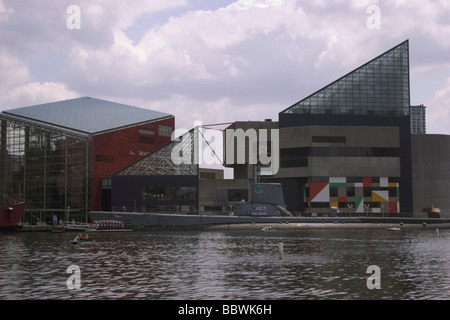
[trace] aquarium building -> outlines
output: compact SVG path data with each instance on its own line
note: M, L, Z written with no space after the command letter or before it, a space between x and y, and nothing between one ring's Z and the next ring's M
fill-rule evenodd
M349 215L411 215L413 211L412 184L409 56L409 42L405 41L289 107L279 113L279 121L270 124L279 128L279 170L272 176L260 176L261 181L274 181L282 183L287 207L290 212L300 214L327 214L331 208L338 208L341 213ZM235 170L239 177L252 177L252 165L245 170Z
M109 209L111 201L111 175L115 173L171 141L171 134L174 129L174 117L170 114L88 97L74 99L37 105L3 111L0 115L0 194L16 200L26 201L28 218L46 219L55 213L61 219L73 218L83 222L89 210ZM4 197L3 202L7 203Z
M409 42L405 41L330 84L282 111L279 115L280 139L280 169L277 178L282 180L290 191L287 201L292 211L307 211L326 212L332 207L337 207L343 212L358 214L409 214L413 212L412 185L410 103Z

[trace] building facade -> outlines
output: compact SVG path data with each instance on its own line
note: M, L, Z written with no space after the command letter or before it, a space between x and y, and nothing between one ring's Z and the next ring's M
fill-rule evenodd
M197 131L193 129L174 140L126 167L113 175L111 180L112 184L111 209L115 211L159 212L198 212L199 182L198 156L195 149L195 142L198 138Z
M277 177L281 178L295 190L287 200L288 210L303 212L307 211L326 212L332 207L340 208L341 212L351 214L382 214L386 215L403 213L412 214L411 140L410 127L409 41L405 41L353 71L279 113L281 169Z
M410 102L409 61L409 42L405 41L279 113L279 121L271 124L279 130L279 170L273 175L262 175L258 178L264 182L280 182L283 186L287 210L295 214L308 214L313 213L326 214L334 207L339 209L341 213L349 215L411 215L413 211L412 186ZM239 177L251 179L255 166L232 165ZM256 128L262 125L257 123L248 123L249 128Z
M426 134L426 106L422 105L417 105L419 106L411 106L410 110L411 118L411 133L414 134Z
M199 128L194 128L162 147L116 173L112 177L111 210L116 211L183 213L187 214L218 213L231 213L233 202L249 201L249 190L251 181L245 177L241 178L236 176L232 179L224 179L223 169L199 168L199 158L201 151L199 144Z
M417 216L423 215L424 209L433 207L441 209L441 216L450 217L450 199L449 195L450 185L450 135L430 134L414 134L412 137L412 146L413 184L414 206L414 214Z
M1 124L0 151L0 193L5 194L12 198L26 202L27 210L32 216L26 219L38 218L44 221L49 215L56 214L62 219L75 217L79 220L84 220L89 210L102 210L110 201L110 194L106 191L112 174L170 141L170 136L174 126L174 117L168 114L87 97L3 111L0 116Z

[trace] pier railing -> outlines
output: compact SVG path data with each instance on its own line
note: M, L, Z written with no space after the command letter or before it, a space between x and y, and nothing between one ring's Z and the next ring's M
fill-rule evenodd
M73 230L73 231L77 230L96 229L98 228L98 224L92 223L86 223L71 221L63 221L62 224L66 230Z

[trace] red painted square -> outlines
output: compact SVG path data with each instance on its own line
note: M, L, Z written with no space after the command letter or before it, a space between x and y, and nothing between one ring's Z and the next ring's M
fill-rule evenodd
M372 185L372 178L370 177L364 177L363 180L363 187L371 187Z
M396 202L389 202L389 213L398 213L398 203Z

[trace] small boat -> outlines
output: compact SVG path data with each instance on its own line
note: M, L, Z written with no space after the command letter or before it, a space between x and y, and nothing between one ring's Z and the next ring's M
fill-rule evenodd
M390 231L398 231L402 230L398 227L390 227L392 228L388 228L385 230Z
M262 227L261 231L274 231L275 229L271 226L267 226L263 228Z
M87 235L83 236L80 234L78 234L74 239L70 241L71 244L86 243L93 242L94 240Z
M76 244L81 243L92 242L95 240L89 239L74 239L69 242L72 244Z

